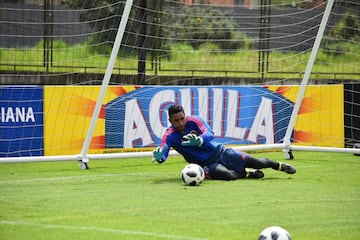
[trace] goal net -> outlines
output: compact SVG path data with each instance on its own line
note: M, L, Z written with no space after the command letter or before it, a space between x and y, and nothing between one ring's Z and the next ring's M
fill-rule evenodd
M213 128L216 141L244 150L280 148L291 158L292 150L333 151L359 153L360 131L360 7L358 0L338 1L264 0L224 1L120 0L93 1L71 0L33 0L17 1L3 0L0 5L0 162L78 160L85 163L90 159L113 158L141 156L150 157L152 149L160 144L161 136L169 125L167 111L170 105L177 103L183 105L187 115L199 115Z

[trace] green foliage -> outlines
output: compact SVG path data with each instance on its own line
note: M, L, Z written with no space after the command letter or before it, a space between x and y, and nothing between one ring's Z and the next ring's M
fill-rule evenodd
M236 39L236 34L237 24L232 20L231 16L218 9L201 7L186 7L182 9L183 13L176 23L179 27L177 32L178 38L183 39L191 45L195 50L198 49L201 44L210 41L214 41L219 45L220 49L226 50L227 49L237 49L244 45L243 39Z
M360 41L360 23L357 18L357 16L353 14L348 12L344 16L331 30L328 38L325 38L324 45L326 50L326 54L335 56L344 55L344 53L353 53L358 52L358 46L354 44L349 44L349 42L354 41ZM352 54L347 54L352 57ZM358 56L354 56L355 58Z
M136 8L131 11L131 16L125 34L123 38L124 46L128 45L132 46L141 44L139 47L146 47L153 57L159 56L162 50L171 44L170 42L164 42L162 36L176 36L191 44L194 49L198 49L201 44L210 41L216 41L221 50L233 50L244 46L246 37L245 33L238 33L236 24L229 15L218 9L212 8L186 7L182 9L183 13L181 19L175 19L170 9L165 7L164 1L146 1L148 9L145 20L140 8ZM80 14L80 20L89 23L92 28L97 32L91 39L89 43L94 46L93 51L101 53L108 53L108 49L99 43L109 42L109 39L115 39L116 33L116 29L120 22L124 4L114 0L99 0L93 1L71 0L67 2L69 7L76 9L85 9ZM140 22L148 21L146 32L147 37L145 42L139 42L140 35L139 30L141 26ZM136 0L138 5L141 0ZM178 29L174 25L180 26ZM167 9L164 15L164 9Z
M181 158L173 156L161 165L151 163L151 158L142 158L90 161L90 171L79 170L76 162L65 162L2 164L0 170L0 239L23 240L33 240L43 239L52 240L75 239L81 240L98 239L135 239L139 240L180 239L188 240L201 239L257 239L259 233L266 227L273 225L279 225L287 229L294 239L309 240L320 240L337 239L356 240L360 239L360 176L358 172L360 165L359 157L350 154L328 153L294 152L295 159L289 163L297 167L297 174L289 175L269 169L264 170L265 178L260 180L214 181L205 180L200 187L187 187L182 184L179 174L186 162ZM277 160L284 161L282 152L255 153L259 157L267 157Z
M113 0L97 0L91 1L73 0L69 0L67 3L70 8L77 9L85 9L81 12L79 17L81 22L88 22L91 27L93 28L96 33L89 41L90 45L94 45L93 50L99 53L109 54L109 48L103 46L102 43L106 43L111 48L111 41L115 40L116 33L116 29L120 22L122 13L125 5L122 3L114 4L119 1ZM132 35L131 41L135 41L134 40Z
M331 36L337 39L337 41L348 40L360 40L360 23L356 15L348 12L344 16L336 25L331 31L330 36Z

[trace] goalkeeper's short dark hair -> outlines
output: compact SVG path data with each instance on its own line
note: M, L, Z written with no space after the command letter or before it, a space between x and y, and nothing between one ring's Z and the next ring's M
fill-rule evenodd
M180 105L171 105L168 110L168 115L170 119L174 114L181 112L184 112L184 110L182 106Z

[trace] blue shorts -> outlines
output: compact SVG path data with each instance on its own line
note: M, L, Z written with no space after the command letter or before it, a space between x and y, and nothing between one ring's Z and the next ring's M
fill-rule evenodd
M247 161L248 161L249 155L246 153L234 150L235 149L223 147L218 157L214 162L222 164L222 165L231 170L233 170L239 173L243 173L245 169ZM216 164L211 164L207 167L212 168L216 166Z

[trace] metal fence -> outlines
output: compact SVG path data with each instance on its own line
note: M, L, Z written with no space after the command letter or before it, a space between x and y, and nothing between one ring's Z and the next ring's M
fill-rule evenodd
M57 4L52 0L43 0L42 4L29 4L22 1L15 3L10 1L0 3L0 46L0 71L7 72L34 71L40 74L55 71L86 72L103 71L106 66L100 66L96 63L84 65L61 61L54 56L58 53L57 40L62 40L69 44L85 43L94 30L87 24L80 21L78 12L72 10L61 4ZM258 63L247 69L236 68L236 69L208 70L194 68L188 69L178 69L176 64L164 65L164 60L160 55L147 60L146 71L147 75L160 75L164 73L174 75L200 76L205 73L215 76L236 77L253 77L262 79L267 78L274 78L288 75L302 77L303 71L296 70L278 70L273 68L271 61L273 54L272 49L279 49L285 52L299 52L311 49L314 39L309 37L316 35L317 28L313 28L320 22L322 9L314 9L300 13L296 8L290 8L274 9L270 8L271 0L262 0L263 5L258 9L236 8L235 15L247 16L241 18L238 30L257 40L253 46L253 54ZM346 78L360 80L360 73L359 62L354 59L353 68L343 69L339 67L335 67L328 71L316 73L319 78L334 79L342 79ZM16 52L32 51L36 45L36 51L42 51L41 58L36 61L32 59L20 59L16 57ZM115 66L115 73L136 74L139 70L139 61L129 66ZM330 20L330 25L334 26L340 19L341 14L335 14ZM12 48L15 56L5 57L1 52ZM296 21L303 22L301 26L292 24L296 15ZM306 33L301 35L295 34L306 29ZM345 12L341 7L338 12ZM303 58L297 61L304 61ZM63 40L61 36L66 36Z

